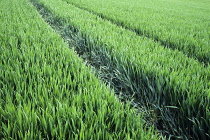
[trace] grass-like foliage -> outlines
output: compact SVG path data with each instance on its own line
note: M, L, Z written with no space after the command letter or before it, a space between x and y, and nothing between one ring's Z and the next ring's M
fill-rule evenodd
M109 140L114 139L126 140L133 139L139 139L146 140L159 138L156 132L152 128L148 128L144 121L138 113L128 105L121 104L114 96L114 93L94 76L91 71L74 52L74 50L68 48L68 45L63 41L61 37L57 34L44 22L35 9L28 0L1 0L0 3L0 91L0 139L20 139L24 140L31 139L58 139L101 140L105 139Z
M161 121L164 127L168 125L167 129L174 138L192 139L205 139L209 138L210 122L210 115L209 111L210 101L209 102L210 94L209 82L210 76L210 66L205 66L196 60L187 56L183 53L177 50L171 50L150 39L140 36L134 32L117 25L85 10L83 10L65 2L60 0L33 0L35 1L52 15L56 23L63 23L70 28L71 28L72 32L78 32L85 40L86 44L91 48L88 49L98 49L102 52L105 52L115 64L116 76L124 75L124 83L126 83L131 93L135 93L136 97L140 99L146 106L154 106L158 111L157 115ZM164 109L169 113L169 117L164 114ZM122 87L122 90L126 90L126 87ZM101 46L96 48L93 46ZM114 86L118 86L116 82ZM182 136L180 137L174 137L176 136Z
M209 26L210 18L209 14L210 12L210 5L209 1L205 0L181 0L183 1L171 0L167 1L163 0L125 0L85 0L64 0L76 6L89 11L99 16L116 24L124 27L137 33L137 34L145 36L151 38L165 46L173 49L177 49L183 52L187 55L193 58L197 59L201 62L203 62L207 65L209 65L210 59L210 43L209 39L210 29L210 24Z

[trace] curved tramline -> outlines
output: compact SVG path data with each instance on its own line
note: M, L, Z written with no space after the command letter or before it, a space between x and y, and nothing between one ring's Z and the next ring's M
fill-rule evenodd
M119 102L114 96L114 93L94 76L90 68L86 67L82 61L75 53L73 49L69 49L67 44L62 40L61 36L57 34L44 22L35 9L28 0L1 0L0 3L0 84L0 139L73 139L77 140L102 139L123 139L127 140L132 139L151 139L155 140L160 138L159 134L151 127L147 126L142 118L142 114L137 115L136 111L129 106Z
M209 122L210 116L209 111L210 101L209 103L210 93L209 83L210 75L210 67L208 66L204 67L200 62L188 57L180 51L168 49L148 38L139 36L133 32L118 26L97 16L92 14L88 11L82 10L72 5L60 0L31 0L38 3L38 6L43 8L47 11L49 15L53 17L57 24L61 23L65 26L70 28L74 32L78 32L79 35L84 38L87 45L92 50L96 49L100 51L106 51L109 57L115 64L115 68L119 73L119 75L125 75L126 79L130 85L131 89L131 92L134 92L137 98L148 101L149 102L143 102L148 105L155 106L158 108L167 107L169 111L174 118L175 123L173 127L169 126L170 131L172 136L175 135L187 139L198 139L200 138L205 139L209 138ZM167 120L160 120L164 123L168 123L170 126L170 118ZM160 108L160 112L157 114L164 118Z
M205 62L205 65L209 65L210 59L210 37L209 39L210 31L210 26L209 24L210 20L209 16L210 10L209 11L210 3L205 0L193 1L186 0L182 1L172 0L168 1L164 0L128 0L105 0L64 0L82 9L84 9L101 17L106 20L108 20L117 25L122 26L130 30L135 32L139 35L148 37L158 42L164 46L168 48L177 49L183 52L188 56L196 59L201 62Z

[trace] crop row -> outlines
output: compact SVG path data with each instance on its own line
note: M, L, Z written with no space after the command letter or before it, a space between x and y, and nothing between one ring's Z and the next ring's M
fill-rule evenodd
M157 135L152 128L147 128L140 114L138 116L135 110L130 108L129 105L124 105L115 98L113 92L95 77L89 68L85 66L80 58L75 54L74 49L69 49L67 44L63 41L61 37L52 30L46 22L44 22L35 9L28 0L1 0L0 3L0 64L0 138L5 139L78 139L82 140L93 139L158 139Z
M56 21L65 23L65 26L69 26L73 31L77 32L86 39L87 44L95 50L94 46L101 46L98 48L102 51L107 51L111 60L114 62L118 71L127 76L127 79L133 88L137 90L136 95L139 98L145 98L146 95L156 106L173 106L173 108L169 110L174 114L178 114L180 115L175 115L176 125L183 130L176 130L173 134L187 135L190 138L207 138L209 133L209 120L210 116L209 109L210 104L209 100L210 94L209 84L210 74L210 67L205 67L194 59L186 57L184 54L176 50L168 49L153 41L145 37L141 37L133 32L118 26L97 16L92 14L88 11L82 10L72 5L60 0L32 0L38 2L38 5L44 7L54 17Z
M209 40L210 28L209 24L210 20L208 13L209 13L209 4L205 5L204 6L203 1L198 2L198 3L186 1L169 1L153 0L148 2L147 0L140 1L136 0L126 1L128 0L106 0L106 3L102 0L63 0L81 8L87 10L108 20L116 24L136 32L137 34L146 36L155 40L159 42L163 45L170 48L179 50L183 52L187 55L200 61L208 65L210 61L210 42ZM196 3L196 6L192 5Z

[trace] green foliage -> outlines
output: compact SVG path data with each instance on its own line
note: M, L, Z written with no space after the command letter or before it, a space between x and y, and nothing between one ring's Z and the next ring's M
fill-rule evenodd
M114 96L113 92L95 77L89 68L85 66L72 49L69 49L67 44L63 42L62 38L51 29L42 19L31 4L26 0L2 0L0 3L0 37L0 127L0 138L5 139L75 139L83 140L92 139L141 139L145 140L150 139L158 139L159 137L152 127L148 128L141 116L136 114L136 110L132 109L129 105L125 105L119 102Z
M196 1L186 0L182 1L172 0L140 0L106 0L104 3L104 0L64 0L76 6L89 11L94 14L95 14L120 26L122 26L132 31L135 31L137 34L151 38L165 46L173 49L177 49L181 51L185 54L202 62L208 65L210 61L210 40L209 42L210 26L209 24L210 20L209 16L210 10L209 11L210 4L206 0Z
M100 46L102 53L104 50L108 54L110 59L115 63L116 70L120 75L124 75L125 82L131 87L131 92L135 93L137 98L145 100L144 104L151 105L155 105L158 107L165 107L171 113L174 118L174 124L170 127L172 135L180 135L186 139L197 138L207 139L209 136L209 122L210 118L209 109L210 103L209 99L210 95L209 81L210 77L210 67L202 65L202 64L192 58L188 57L180 51L168 49L153 40L140 36L135 33L120 26L120 27L95 15L59 0L55 1L49 0L36 0L38 3L53 15L55 20L66 24L66 26L70 27L73 32L78 32L85 40L86 44L88 44L91 49L97 49L93 46ZM171 117L165 119L163 123L171 122ZM160 109L159 115L163 118L165 114Z

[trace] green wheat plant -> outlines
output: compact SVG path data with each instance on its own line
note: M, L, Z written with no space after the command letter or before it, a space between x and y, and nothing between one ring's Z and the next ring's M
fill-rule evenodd
M123 75L126 82L131 88L131 92L135 92L136 98L145 99L144 103L152 106L165 107L170 110L173 117L175 117L175 126L178 129L170 128L172 135L177 135L183 138L193 139L194 138L202 138L204 139L209 137L209 107L210 103L209 101L210 91L209 86L210 70L210 66L205 66L201 63L193 58L186 56L186 54L178 50L172 50L149 38L140 36L136 33L121 26L116 25L112 22L107 20L86 10L77 7L61 0L54 1L44 0L33 0L36 2L53 16L55 20L62 22L68 25L73 32L77 32L83 37L91 50L95 50L94 46L100 46L97 49L106 50L109 55L110 60L112 60L119 75ZM161 119L165 122L170 122L170 119L165 120ZM160 115L164 112L160 112L158 114Z
M71 4L75 5L75 6L88 11L103 18L104 20L108 20L115 24L126 28L137 33L138 35L145 36L154 40L165 46L167 48L177 49L181 51L188 56L194 58L203 63L209 66L210 58L210 44L209 40L210 28L209 24L210 20L209 15L210 11L209 9L210 5L209 1L205 0L196 0L192 2L191 0L178 1L176 0L165 1L161 0L140 0L142 1L136 0L96 0L64 0Z
M0 64L0 139L10 140L11 139L21 139L25 140L30 139L74 139L83 140L92 139L96 140L125 139L140 139L144 140L151 139L161 139L160 135L153 127L149 127L142 118L143 114L137 114L135 109L118 101L114 96L114 92L96 77L90 67L86 67L82 60L78 56L73 49L69 49L68 45L41 17L36 10L28 0L1 0L0 3Z

